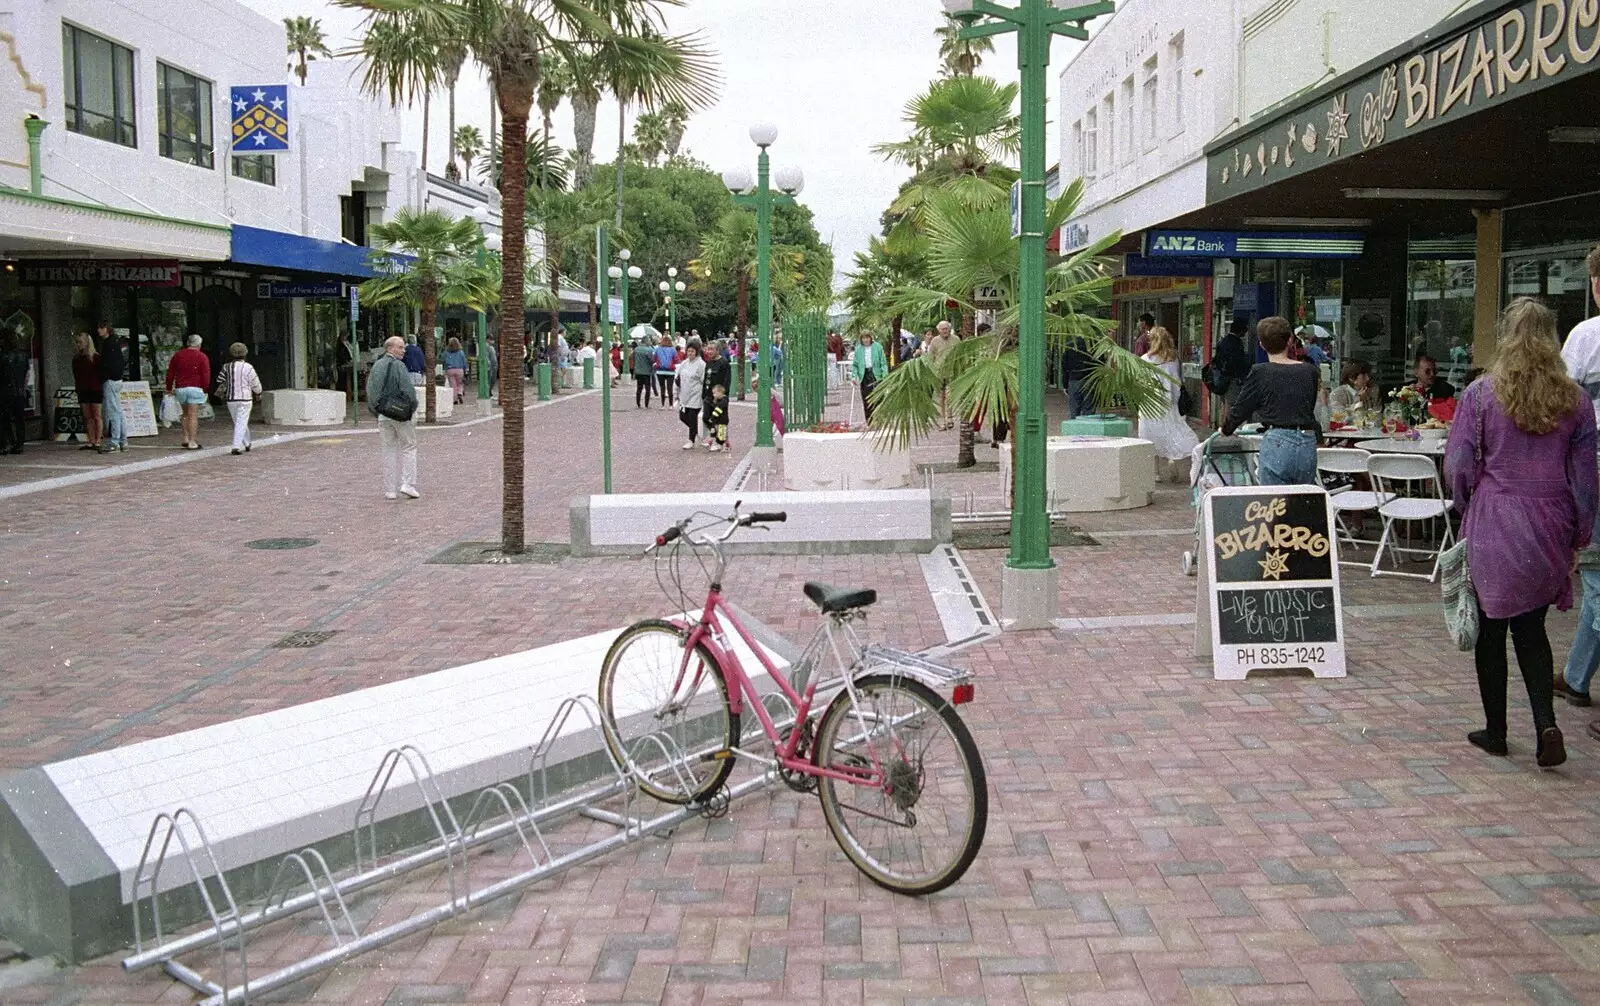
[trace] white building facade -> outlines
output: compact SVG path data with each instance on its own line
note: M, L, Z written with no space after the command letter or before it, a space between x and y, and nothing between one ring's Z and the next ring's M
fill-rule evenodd
M106 320L130 346L130 379L160 383L169 355L189 332L201 335L215 367L233 342L245 342L267 388L347 388L350 377L351 287L367 275L368 229L406 206L425 206L429 185L413 153L401 149L398 110L360 94L358 70L350 61L313 61L305 83L286 70L284 25L231 0L144 3L133 0L0 0L0 262L0 323L26 328L35 340L36 370L31 414L44 426L55 390L71 385L72 338ZM231 87L286 87L287 152L266 156L231 152ZM453 186L448 211L462 216L483 205L498 229L498 197L477 186ZM364 348L402 319L366 311L353 328Z

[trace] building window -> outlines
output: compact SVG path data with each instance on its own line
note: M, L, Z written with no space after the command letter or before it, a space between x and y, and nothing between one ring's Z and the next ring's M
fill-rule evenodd
M1184 34L1180 32L1172 38L1168 48L1168 62L1170 69L1172 106L1171 111L1172 135L1176 136L1185 130L1185 79L1187 72L1185 60L1185 43Z
M1122 120L1119 127L1122 144L1121 148L1122 160L1126 162L1131 160L1136 146L1134 114L1135 94L1135 77L1129 76L1121 84Z
M1082 156L1082 174L1087 179L1093 179L1098 174L1098 110L1091 108L1085 115L1084 122Z
M1103 106L1102 115L1104 129L1103 144L1105 170L1109 173L1114 171L1116 164L1117 138L1116 109L1116 96L1114 92L1106 95Z
M1158 141L1159 109L1159 76L1157 59L1153 57L1143 65L1142 94L1142 129L1143 143L1146 150L1153 148Z
M212 86L209 82L163 63L157 63L157 98L159 151L162 156L209 169L214 166L212 126Z
M62 24L66 128L70 131L131 147L137 146L134 116L133 52L104 38L67 24Z
M275 185L275 175L276 159L273 155L259 154L232 156L232 172L235 177L268 185Z
M1084 137L1082 119L1072 125L1072 144L1070 148L1071 165L1077 175L1081 178L1085 173L1084 150Z

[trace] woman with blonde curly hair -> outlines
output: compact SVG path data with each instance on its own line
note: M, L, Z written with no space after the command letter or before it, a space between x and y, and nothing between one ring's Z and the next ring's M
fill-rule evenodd
M1474 655L1487 726L1468 735L1468 741L1492 754L1507 755L1507 636L1509 631L1529 697L1537 737L1536 762L1545 769L1564 763L1566 754L1553 709L1553 657L1544 621L1550 604L1567 611L1573 603L1572 575L1578 551L1589 545L1597 507L1596 420L1590 402L1568 375L1560 354L1554 313L1533 298L1517 298L1502 314L1494 361L1486 375L1462 394L1447 446L1446 471L1455 507L1463 513L1462 535L1468 544L1468 563L1478 596L1480 629Z
M1163 464L1169 468L1167 475L1174 482L1185 481L1191 453L1198 443L1197 437L1179 410L1182 376L1175 339L1165 327L1155 326L1148 331L1149 349L1141 358L1158 370L1165 395L1159 406L1140 415L1138 423L1138 437L1153 442L1159 469Z

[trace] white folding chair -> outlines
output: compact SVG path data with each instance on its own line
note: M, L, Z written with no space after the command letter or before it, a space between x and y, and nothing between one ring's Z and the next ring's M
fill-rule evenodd
M1379 511L1382 505L1393 499L1393 494L1356 489L1348 485L1330 490L1330 496L1341 544L1353 547L1357 545L1378 546L1378 541L1357 537L1347 523L1345 516ZM1371 455L1364 450L1344 448L1318 448L1317 453L1318 474L1325 474L1348 480L1369 474L1368 462ZM1346 559L1339 562L1343 566L1370 567L1368 562Z
M1432 459L1426 456L1402 454L1373 454L1368 458L1367 466L1375 491L1391 495L1378 509L1385 522L1382 536L1371 565L1371 576L1388 575L1422 579L1432 582L1437 579L1441 553L1453 543L1453 532L1448 516L1452 501L1444 497L1441 477ZM1396 521L1433 521L1443 518L1443 531L1431 549L1396 545L1394 527ZM1398 568L1402 554L1432 556L1434 560L1432 571L1428 575L1402 572ZM1380 563L1387 547L1396 570L1380 570Z

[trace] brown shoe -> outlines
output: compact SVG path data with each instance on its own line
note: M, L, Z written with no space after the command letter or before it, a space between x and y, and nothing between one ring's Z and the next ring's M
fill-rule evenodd
M1559 728L1552 726L1541 731L1538 738L1536 762L1540 768L1554 768L1564 763L1567 759L1563 736Z
M1566 682L1563 674L1557 674L1554 680L1554 690L1556 694L1562 697L1572 705L1582 707L1588 707L1592 705L1590 693L1576 691Z

